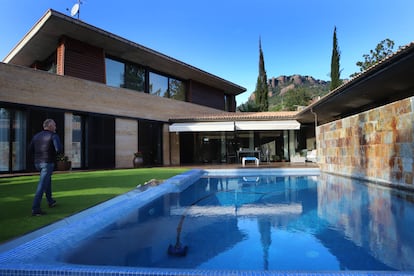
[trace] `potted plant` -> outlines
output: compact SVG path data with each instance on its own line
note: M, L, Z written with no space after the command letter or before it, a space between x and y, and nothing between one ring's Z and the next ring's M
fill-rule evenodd
M60 171L69 170L71 169L71 160L70 162L68 157L62 153L61 153L57 155L56 169Z
M133 163L133 167L136 168L141 167L143 164L143 156L142 152L139 151L134 153Z

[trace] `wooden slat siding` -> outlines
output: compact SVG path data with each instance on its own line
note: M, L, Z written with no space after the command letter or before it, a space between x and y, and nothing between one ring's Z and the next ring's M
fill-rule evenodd
M64 58L64 75L71 76L102 83L105 83L105 57L104 52L102 48L98 48L70 38L68 37L63 37L62 41L65 47Z
M222 90L218 90L203 84L199 83L195 81L191 81L191 102L197 104L203 105L218 109L224 110L224 94Z

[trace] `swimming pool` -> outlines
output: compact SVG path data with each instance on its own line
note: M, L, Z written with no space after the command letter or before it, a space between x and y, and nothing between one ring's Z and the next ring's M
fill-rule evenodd
M133 191L68 220L49 232L4 252L0 256L0 272L17 271L22 274L31 275L35 272L63 272L69 275L105 275L111 273L169 275L195 274L202 275L224 275L242 273L254 275L286 273L298 271L315 273L323 271L340 274L366 271L413 272L414 242L414 216L413 193L397 191L350 179L320 173L314 169L266 169L246 170L214 170L206 172L194 170L171 179L159 186L143 191ZM188 254L184 257L169 256L167 252L168 244L175 244L179 222L183 220L180 241L188 247Z

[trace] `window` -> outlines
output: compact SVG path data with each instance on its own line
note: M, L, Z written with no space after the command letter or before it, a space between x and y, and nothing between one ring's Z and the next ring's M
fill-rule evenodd
M115 118L103 116L95 116L91 115L86 118L85 127L85 134L86 138L85 143L85 166L90 169L115 168Z
M125 63L108 58L105 59L106 67L106 84L111 86L118 87L126 88L142 92L145 91L145 69L138 65L130 63Z
M126 88L142 92L150 93L150 94L182 101L186 101L186 86L184 81L172 78L153 72L149 72L142 66L132 63L119 61L108 57L105 59L106 69L106 84L110 86Z
M162 97L167 97L168 99L168 78L164 76L151 72L150 71L149 78L149 93L153 95L156 95Z
M106 58L106 81L107 85L113 86L116 87L123 87L124 83L124 65L122 62L116 61L112 59Z
M10 124L11 116L9 110L8 110L4 108L0 108L0 146L2 149L0 156L0 171L4 172L8 172L10 170L9 166L10 146Z
M73 115L72 120L72 154L71 158L72 164L72 168L80 168L82 167L83 137L83 121L81 116L79 115Z
M171 78L169 80L169 97L173 99L178 100L184 101L186 100L185 85L182 81Z
M21 171L25 169L26 165L26 114L24 111L12 110L13 109L0 108L0 147L2 150L0 154L0 171L4 172Z
M57 65L56 56L56 52L53 52L48 58L43 61L38 61L33 64L33 68L34 67L37 69L47 71L47 72L56 74L57 72Z
M150 85L149 89L150 94L173 99L177 100L186 101L186 91L184 82L173 78L169 78L152 72L150 72Z
M138 148L143 154L144 165L163 165L163 158L162 154L163 148L163 143L162 139L163 135L163 125L162 123L143 120L139 120L138 129Z
M12 161L12 170L15 171L24 170L26 166L26 113L22 111L17 111L17 109L14 113L13 122L13 130L14 134L12 140L13 143L12 148L12 152L13 156Z
M145 91L145 69L137 65L133 64L125 64L124 87L125 88L131 89L142 92Z

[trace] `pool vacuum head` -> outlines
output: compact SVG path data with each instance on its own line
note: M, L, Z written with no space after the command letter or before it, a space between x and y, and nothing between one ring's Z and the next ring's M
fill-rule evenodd
M182 257L186 256L188 250L188 246L175 245L171 245L171 243L168 248L168 253L169 255Z

